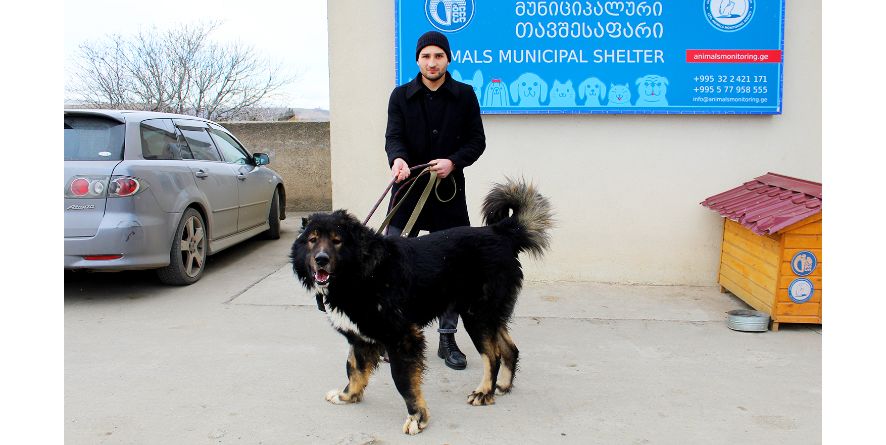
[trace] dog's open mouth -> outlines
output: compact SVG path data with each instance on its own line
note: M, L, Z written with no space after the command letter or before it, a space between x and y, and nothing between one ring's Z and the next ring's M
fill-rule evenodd
M321 286L325 286L329 283L331 276L328 272L322 269L318 269L318 270L314 272L314 279L317 285Z

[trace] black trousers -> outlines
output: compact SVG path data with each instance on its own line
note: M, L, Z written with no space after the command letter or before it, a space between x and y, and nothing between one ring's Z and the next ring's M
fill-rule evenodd
M450 306L443 314L438 317L438 333L448 333L453 334L457 332L458 319L458 315L455 311L454 306ZM402 232L402 228L389 225L387 231L386 236L401 236ZM411 237L417 237L419 230L413 228L408 236Z

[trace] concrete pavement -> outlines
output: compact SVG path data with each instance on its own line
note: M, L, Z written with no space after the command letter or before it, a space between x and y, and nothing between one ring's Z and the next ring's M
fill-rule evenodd
M479 356L462 330L456 335L469 360L465 371L450 370L435 356L437 336L432 326L425 331L430 344L424 392L431 414L430 427L414 438L401 433L406 411L385 364L375 373L360 405L334 406L322 398L327 390L344 386L347 343L329 325L309 294L299 287L289 268L287 254L301 219L294 214L283 223L283 239L275 241L252 240L210 258L205 278L190 287L164 287L148 272L65 275L65 441L69 444L399 444L532 443L595 444L821 444L821 329L816 326L783 325L779 332L743 333L727 329L724 312L747 305L716 287L630 286L590 283L526 282L516 310L511 332L522 354L514 390L490 407L467 406L467 394L478 384L482 371Z

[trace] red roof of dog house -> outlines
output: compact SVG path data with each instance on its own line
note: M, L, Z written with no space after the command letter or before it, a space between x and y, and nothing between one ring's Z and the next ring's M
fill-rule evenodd
M786 227L820 212L822 204L822 184L777 174L770 172L731 190L709 197L701 204L740 224L758 234L773 234Z

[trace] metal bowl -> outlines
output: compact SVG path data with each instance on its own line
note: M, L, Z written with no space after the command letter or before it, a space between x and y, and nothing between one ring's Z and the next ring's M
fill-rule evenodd
M768 314L759 311L744 309L728 311L727 326L733 330L748 332L763 332L768 331L770 318Z

